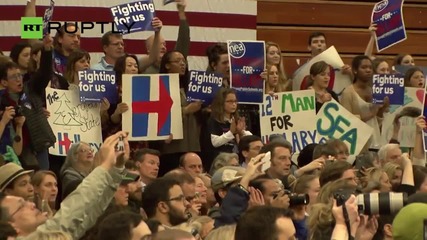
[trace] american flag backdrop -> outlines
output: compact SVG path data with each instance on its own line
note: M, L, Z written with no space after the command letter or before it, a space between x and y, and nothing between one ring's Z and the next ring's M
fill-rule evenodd
M256 27L257 5L256 0L187 0L186 16L190 26L191 40L189 63L191 69L205 70L207 65L207 59L205 55L206 48L214 43L229 40L256 40ZM121 4L135 1L123 0L56 0L52 21L75 21L108 22L112 21L110 7ZM0 0L0 48L7 56L12 46L20 40L20 19L24 13L27 0ZM175 3L163 6L162 0L154 0L156 8L156 14L163 22L162 34L166 41L168 50L173 49L178 35L179 18ZM91 53L91 65L96 64L103 55L100 40L101 26L97 25L96 29L88 30L82 34L81 47ZM154 32L139 32L124 36L126 52L139 55L147 53L144 40ZM42 17L49 4L50 0L37 0L37 16Z

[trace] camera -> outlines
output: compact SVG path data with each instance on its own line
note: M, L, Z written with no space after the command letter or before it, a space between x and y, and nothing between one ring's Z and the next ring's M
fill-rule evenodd
M394 214L398 212L402 208L406 205L407 201L407 193L381 192L379 193L367 193L356 195L357 199L358 209L360 214L371 215L377 215L375 214L383 215ZM355 194L355 192L351 190L346 190L340 189L333 195L337 202L337 206L343 205L349 199L352 194Z
M309 195L307 194L299 194L293 193L285 189L284 194L288 195L289 199L289 205L290 207L294 206L307 205L309 204ZM276 198L277 198L278 194L277 194L273 197Z
M20 105L16 105L14 108L15 112L15 116L14 116L15 118L23 115L22 108Z

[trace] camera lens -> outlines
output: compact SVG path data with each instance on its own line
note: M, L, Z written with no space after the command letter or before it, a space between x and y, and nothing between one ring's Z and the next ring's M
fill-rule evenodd
M290 206L307 205L309 204L309 195L307 194L291 194L289 195L290 201Z
M401 193L385 192L383 193L372 193L358 194L357 199L358 203L360 212L366 215L374 215L378 214L383 215L394 214L398 212L406 204L407 198L407 193Z

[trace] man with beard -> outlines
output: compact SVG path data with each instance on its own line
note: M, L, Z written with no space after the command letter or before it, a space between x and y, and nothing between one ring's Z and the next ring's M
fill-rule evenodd
M180 224L184 222L188 219L186 212L186 206L190 204L186 199L182 190L178 182L172 179L168 178L158 178L146 187L144 192L142 195L142 206L146 213L149 219L154 219L160 222L165 228L169 228Z

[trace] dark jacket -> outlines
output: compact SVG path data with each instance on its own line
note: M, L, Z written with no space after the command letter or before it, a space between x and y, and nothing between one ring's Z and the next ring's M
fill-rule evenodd
M24 88L20 95L18 102L14 102L9 96L7 92L1 96L0 103L2 110L7 106L18 106L22 115L26 118L23 131L24 144L24 148L26 143L25 139L28 139L29 146L35 151L41 151L53 146L56 141L56 139L44 113L43 109L45 100L45 89L53 74L52 67L52 51L45 51L43 48L40 61L41 61L40 68L33 74L28 82L24 84Z

